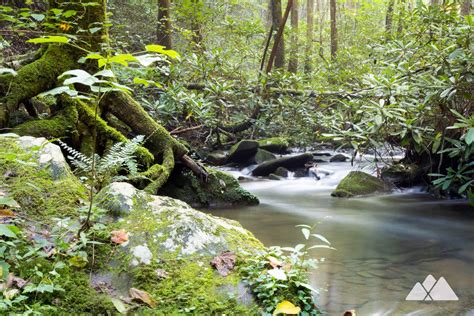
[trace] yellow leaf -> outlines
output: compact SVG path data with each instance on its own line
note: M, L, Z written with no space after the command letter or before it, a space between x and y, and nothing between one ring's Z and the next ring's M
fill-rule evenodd
M281 302L277 305L277 306L273 313L273 315L283 314L296 315L300 313L301 309L301 308L296 306L290 302L285 300Z
M130 297L134 300L136 300L142 303L144 303L148 305L153 308L156 307L157 303L156 302L147 292L139 290L135 288L130 288L129 291Z

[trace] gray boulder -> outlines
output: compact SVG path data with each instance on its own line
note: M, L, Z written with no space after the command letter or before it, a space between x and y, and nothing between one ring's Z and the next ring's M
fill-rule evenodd
M247 163L251 158L255 156L259 147L259 143L257 141L249 140L243 140L238 143L232 146L229 152L228 163Z
M253 159L252 158L250 162L253 164L260 164L266 161L276 159L276 156L272 153L266 150L262 149L259 148Z
M329 159L330 162L345 162L350 159L349 157L343 154L339 153L337 154L336 154Z

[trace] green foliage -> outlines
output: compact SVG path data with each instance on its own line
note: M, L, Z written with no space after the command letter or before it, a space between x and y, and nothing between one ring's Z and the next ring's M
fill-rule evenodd
M87 156L77 151L61 141L57 142L69 153L68 157L75 168L78 174L86 179L93 173L94 182L92 185L99 189L111 182L127 179L126 176L119 175L120 171L128 173L130 177L137 177L139 174L138 162L136 160L136 153L138 149L144 142L144 136L140 135L127 142L120 142L116 143L107 150L102 157L95 153L95 161L92 156Z
M307 225L300 225L302 234L306 240L313 239L324 242L324 244L313 245L308 247L304 244L300 244L293 247L272 247L265 250L265 252L253 258L247 260L240 268L244 276L244 279L251 289L260 305L263 309L263 314L267 315L271 314L279 303L286 300L301 308L301 315L320 315L314 296L319 292L308 283L308 273L317 267L318 260L310 258L308 258L308 251L312 249L321 248L333 249L327 239L318 234L312 233L314 228Z

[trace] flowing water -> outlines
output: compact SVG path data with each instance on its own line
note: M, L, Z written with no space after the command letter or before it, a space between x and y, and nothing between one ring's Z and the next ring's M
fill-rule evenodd
M352 168L348 163L327 163L324 167L335 172L317 181L311 178L288 179L280 181L258 180L241 183L245 188L260 198L261 205L246 208L211 210L212 214L236 220L253 233L266 245L293 246L304 241L300 230L294 227L299 224L317 225L317 232L325 236L337 250L321 249L315 250L310 254L325 261L311 275L311 284L321 289L317 302L326 315L342 315L346 310L355 309L359 315L474 315L474 209L460 201L436 201L415 189L382 196L347 199L331 198L330 193L337 184ZM430 274L437 278L444 277L457 295L460 301L439 301L423 302L405 301L406 296L417 282L422 282Z

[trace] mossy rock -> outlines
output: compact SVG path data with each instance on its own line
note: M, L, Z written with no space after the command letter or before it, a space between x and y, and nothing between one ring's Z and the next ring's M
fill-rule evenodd
M228 163L247 163L251 158L255 156L259 147L259 143L257 141L249 140L243 140L232 146L229 152Z
M330 194L334 197L344 197L346 198L358 196L368 195L376 193L385 193L390 191L390 186L383 181L375 177L364 172L358 171L352 171L338 184L337 188Z
M132 287L146 291L159 303L157 307L152 309L144 307L137 312L141 315L210 314L234 313L241 314L258 314L256 305L252 300L245 302L238 299L242 294L241 277L237 269L225 277L219 275L209 264L212 259L224 251L232 251L243 261L263 249L263 245L248 231L243 228L238 222L205 214L193 209L186 203L169 197L150 195L134 188L128 183L113 184L103 189L107 195L116 199L116 203L111 203L114 207L120 204L130 210L128 215L114 224L114 229L123 229L129 233L129 242L117 251L112 259L110 268L103 271L101 275L107 275L113 288ZM112 191L121 186L130 186L127 190ZM121 196L122 192L134 192Z
M227 153L223 151L216 151L208 154L206 158L206 162L212 165L216 166L220 166L226 164L228 160L228 153Z
M266 150L258 148L257 152L251 161L252 164L260 164L266 161L276 159L276 156L272 153Z
M260 148L269 151L273 153L277 153L282 154L287 153L289 145L289 142L287 138L281 137L271 137L273 138L268 138L259 140L258 142L260 146Z
M289 170L283 167L278 167L274 173L276 175L280 177L288 177L289 173Z
M383 179L401 187L406 187L414 185L418 183L422 180L423 170L418 165L414 164L409 164L399 163L383 168L381 174Z
M175 168L167 184L160 190L160 194L166 195L186 202L194 207L209 207L238 205L239 206L256 205L259 203L258 198L253 195L241 187L238 181L233 176L221 171L209 168L209 176L206 182L202 181L195 176L192 172L178 168Z

